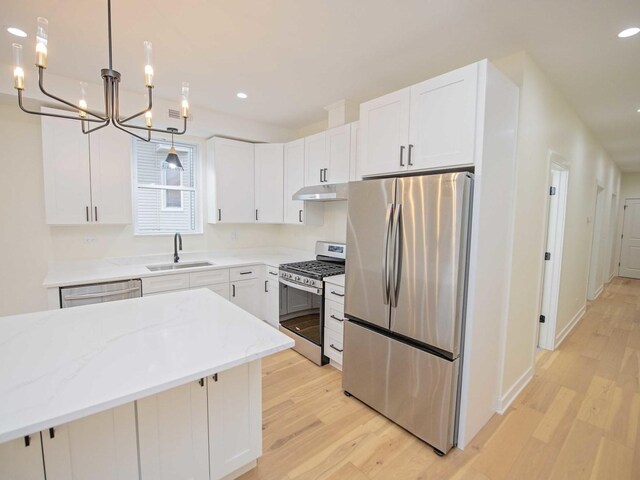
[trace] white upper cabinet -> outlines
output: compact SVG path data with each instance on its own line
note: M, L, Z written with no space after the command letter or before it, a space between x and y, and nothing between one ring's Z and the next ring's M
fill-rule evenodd
M359 142L360 122L354 122L350 124L351 126L351 141L350 150L349 173L349 181L356 181L361 180L361 176L357 170L359 152L360 152Z
M326 131L326 154L327 158L325 162L326 166L324 177L325 183L344 183L349 181L351 146L351 124L346 124Z
M88 135L82 133L79 122L50 117L42 117L42 138L46 220L49 225L74 225L91 223L110 224L126 224L131 222L131 138L127 135L108 126ZM67 114L69 113L42 107L42 112Z
M299 190L305 186L305 139L300 139L284 145L284 223L298 225L321 225L323 222L323 215L324 209L319 203L311 202L306 202L292 199L293 195Z
M255 220L259 223L283 223L284 213L284 193L283 189L284 175L284 150L283 144L255 144Z
M364 103L360 107L360 144L361 148L357 170L358 175L365 176L387 173L406 169L407 163L407 152L409 128L409 117L411 98L411 89L407 88Z
M254 182L254 145L250 143L220 138L213 138L208 143L208 149L209 160L208 165L209 173L207 177L209 188L215 191L209 193L209 203L208 214L210 223L255 223Z
M476 121L478 81L478 64L472 64L418 84L411 87L411 100L408 153L407 160L408 169L420 170L469 165L474 164L474 152Z
M305 146L304 156L305 160L305 186L319 185L326 182L325 177L329 165L326 150L326 132L323 132L304 138Z

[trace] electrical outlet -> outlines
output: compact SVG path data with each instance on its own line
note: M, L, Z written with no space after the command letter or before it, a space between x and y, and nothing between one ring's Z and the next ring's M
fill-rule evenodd
M87 244L93 244L97 242L97 238L92 236L85 236L84 239L84 243Z

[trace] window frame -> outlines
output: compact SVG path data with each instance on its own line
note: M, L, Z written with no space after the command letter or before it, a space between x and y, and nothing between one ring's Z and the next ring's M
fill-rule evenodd
M182 235L203 235L203 209L204 187L205 183L203 177L202 160L203 142L199 139L192 137L188 137L180 142L173 142L178 151L189 148L193 149L193 163L194 183L194 187L172 187L164 185L147 185L141 188L148 188L159 189L163 191L169 190L194 191L195 225L194 231L178 231ZM142 141L132 138L131 175L133 234L140 237L155 236L173 236L177 231L161 231L153 232L139 231L137 222L138 196L138 191L140 187L138 183L138 156L137 143ZM171 145L171 137L159 137L151 140L152 143L169 146ZM182 173L181 174L181 184L183 182Z
M184 198L181 192L180 197L180 207L167 207L167 192L172 189L166 188L162 189L161 211L172 212L179 212L184 211ZM162 185L168 186L166 176L167 172L173 171L170 169L161 167L161 175ZM179 170L180 185L178 186L182 187L184 182L184 172ZM181 190L182 193L185 190Z

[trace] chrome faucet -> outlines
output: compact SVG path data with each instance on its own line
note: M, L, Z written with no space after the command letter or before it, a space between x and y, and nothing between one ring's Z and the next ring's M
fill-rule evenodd
M178 263L180 258L178 254L178 250L182 251L182 238L180 234L181 233L175 233L174 238L174 263Z

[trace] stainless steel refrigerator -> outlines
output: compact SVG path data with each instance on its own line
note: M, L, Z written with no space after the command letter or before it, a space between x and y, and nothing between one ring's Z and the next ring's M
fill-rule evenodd
M434 447L442 455L456 445L465 311L468 244L473 175L466 172L444 174L362 181L349 184L347 243L349 258L346 265L345 329L343 371L343 389Z

